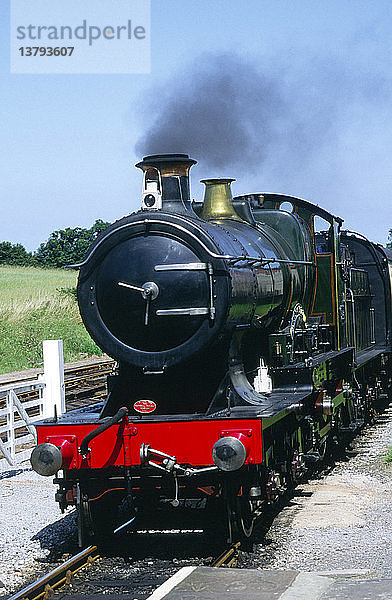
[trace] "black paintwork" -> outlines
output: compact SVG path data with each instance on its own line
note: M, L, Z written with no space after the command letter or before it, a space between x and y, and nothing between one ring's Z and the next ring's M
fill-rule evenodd
M228 346L235 330L239 328L270 330L280 323L289 309L288 300L293 303L302 300L304 267L277 263L254 266L246 260L227 260L218 256L277 259L286 260L293 252L283 239L277 242L273 230L237 221L205 222L191 212L187 216L157 211L145 211L128 216L114 224L96 241L81 269L78 286L79 307L86 327L99 346L120 362L120 377L113 386L104 414L112 414L126 401L130 407L137 399L153 399L158 404L157 412L163 414L184 412L184 397L191 412L205 411L227 370ZM119 285L120 282L137 287L152 281L159 287L158 296L151 301L147 325L145 324L146 302L140 291ZM211 306L211 282L214 314L170 316L157 315L157 311L166 309L201 308L205 310ZM156 271L155 266L171 264L202 263L212 267L212 282L207 270L179 270ZM293 283L293 294L289 292Z
M272 371L275 392L267 399L250 385L251 373L258 367L258 359L268 350L268 334L279 332L276 342L284 345L289 337L284 332L293 307L299 302L309 314L314 292L315 266L314 247L309 225L312 215L319 215L331 223L341 224L341 219L301 199L277 194L254 194L235 198L233 205L242 221L229 220L205 221L200 218L201 205L195 202L191 208L185 188L176 198L174 189L166 188L164 210L139 211L116 222L97 239L81 267L78 286L79 306L86 328L100 347L119 361L118 375L109 379L109 398L99 414L101 418L112 415L125 404L134 418L139 418L132 405L139 399L153 400L157 406L154 417L205 414L211 415L227 406L229 392L233 410L255 406L258 412L274 410L288 402L303 400L312 393L312 381L306 376L306 383L291 381L291 367L276 362ZM386 298L390 297L390 281L379 265L385 259L384 250L361 240L345 240L356 255L356 263L365 263L375 301L377 343L386 344L385 331L389 332L391 317ZM152 281L160 291L147 308L146 298L138 290L119 285L120 282L139 288ZM205 269L156 271L156 265L205 264ZM205 314L158 315L157 310L201 309ZM354 365L343 357L337 371L342 379ZM294 208L293 214L278 209L283 201L291 201ZM325 332L330 341L328 349L336 348L336 331ZM279 262L252 264L249 259L266 259ZM291 259L309 264L284 264ZM154 158L157 168L166 157ZM177 210L181 198L186 200L181 209ZM376 292L381 286L384 292L377 297Z

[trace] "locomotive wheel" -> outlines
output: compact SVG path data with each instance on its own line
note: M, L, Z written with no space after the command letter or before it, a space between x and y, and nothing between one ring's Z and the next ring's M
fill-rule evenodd
M241 547L247 551L251 551L253 546L253 535L255 520L248 494L247 488L227 483L224 491L227 523L228 539L229 543L241 542Z
M80 500L77 505L78 539L79 546L82 548L92 543L96 544L106 542L112 537L115 526L118 509L118 505L109 498L105 498L99 501L89 501L81 494Z
M331 447L331 442L329 436L325 438L324 438L322 442L320 443L318 451L320 455L320 463L323 464L328 458L332 450Z
M81 497L77 504L77 516L78 538L78 544L81 549L87 546L91 543L93 536L93 531L91 515L90 511L89 502Z

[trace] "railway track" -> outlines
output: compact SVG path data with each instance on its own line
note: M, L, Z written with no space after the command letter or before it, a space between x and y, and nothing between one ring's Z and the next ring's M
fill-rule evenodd
M103 398L106 394L106 376L112 373L115 363L112 359L104 359L104 360L73 365L65 366L64 373L65 392L68 411L79 407L86 403L86 399L98 399ZM39 372L38 368L30 371L6 375L0 377L0 385L5 386L22 382L35 380ZM38 397L38 391L34 390L25 392L19 394L19 399L23 402Z
M106 396L106 377L113 371L115 363L113 360L105 360L100 362L67 368L64 373L67 410L72 410L78 408L84 404L90 399L100 399Z
M216 568L225 567L235 567L237 564L240 557L240 542L231 545L217 558L211 563L211 566Z
M68 560L56 568L46 575L38 579L33 583L13 595L9 600L47 600L54 591L64 585L71 583L72 577L83 568L90 565L100 558L99 552L97 546L90 546Z
M37 580L11 596L8 600L48 600L53 593L61 588L74 582L74 576L80 571L91 565L102 558L99 550L97 546L89 546L48 573ZM240 557L240 542L231 545L222 552L217 558L212 561L211 566L216 568L227 567L231 568L236 566Z
M66 412L77 409L105 398L107 393L107 376L114 370L115 362L111 359L106 358L102 360L96 360L83 363L72 364L65 367L64 373ZM35 381L41 370L37 369L4 375L0 375L0 386L6 388L7 385L23 384ZM28 415L32 417L38 414L38 406L34 406L29 405L29 401L34 401L39 399L39 389L26 389L17 394L19 399L22 403L26 403ZM0 396L0 409L6 409L7 395L4 391ZM7 424L6 416L3 415L0 419L0 427L4 428ZM19 429L16 433L16 439L26 434L24 429ZM4 434L0 434L0 440L5 441Z

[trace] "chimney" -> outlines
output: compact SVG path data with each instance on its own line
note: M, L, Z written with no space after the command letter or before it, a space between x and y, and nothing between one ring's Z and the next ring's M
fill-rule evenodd
M190 159L187 154L165 154L161 155L153 155L144 157L142 161L134 165L143 170L144 174L142 204L142 210L165 210L166 212L181 213L193 212L191 207L190 196L189 173L190 169L197 161Z
M239 221L243 221L236 213L233 206L231 189L230 184L236 179L210 179L202 180L200 181L206 185L205 191L204 202L201 217L206 220L212 220L229 219Z

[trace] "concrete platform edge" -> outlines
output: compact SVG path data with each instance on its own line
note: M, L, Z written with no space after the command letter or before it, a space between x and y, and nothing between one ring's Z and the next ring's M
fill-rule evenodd
M197 567L195 566L186 566L188 567L183 567L167 580L162 584L149 596L148 596L147 600L160 600L163 598L180 583L190 575Z

